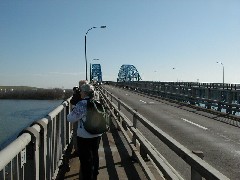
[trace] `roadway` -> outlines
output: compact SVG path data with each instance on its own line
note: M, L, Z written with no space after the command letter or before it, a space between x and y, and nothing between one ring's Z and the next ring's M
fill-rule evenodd
M146 118L183 145L190 150L196 150L204 152L204 160L223 174L231 179L240 179L240 134L239 132L240 128L226 123L232 120L230 120L208 113L160 99L156 99L123 89L112 86L104 85L105 88L141 114ZM143 133L159 151L180 174L185 179L190 179L190 167L176 155L172 152L162 143L155 137L150 134L143 126L139 125L139 127Z

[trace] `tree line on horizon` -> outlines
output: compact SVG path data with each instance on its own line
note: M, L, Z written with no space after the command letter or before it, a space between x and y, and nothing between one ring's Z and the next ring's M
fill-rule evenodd
M0 99L24 99L43 100L61 100L61 99L65 100L72 96L72 90L69 89L65 90L59 88L49 89L31 88L25 88L14 89L10 88L12 89L0 89Z

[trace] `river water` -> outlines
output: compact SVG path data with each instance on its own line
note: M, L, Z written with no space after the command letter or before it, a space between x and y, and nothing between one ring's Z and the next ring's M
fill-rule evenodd
M13 140L14 140L17 136L24 128L28 127L31 123L44 117L58 106L61 104L62 100L0 100L0 150L3 148Z

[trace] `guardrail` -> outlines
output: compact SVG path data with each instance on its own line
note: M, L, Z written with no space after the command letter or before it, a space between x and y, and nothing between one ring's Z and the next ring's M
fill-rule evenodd
M137 124L141 123L155 136L172 150L176 154L180 157L188 164L191 166L191 178L192 180L204 178L214 180L216 179L227 180L228 178L218 171L192 152L186 148L148 120L136 111L106 90L107 89L101 88L101 91L104 97L104 100L110 110L111 114L113 118L116 122L119 128L123 133L132 151L133 156L136 158L142 167L148 179L156 179L153 173L149 168L145 160L150 159L154 166L156 167L157 171L161 171L165 179L183 179L179 174L167 161L156 149L143 135L138 128ZM127 111L132 117L132 122L123 112Z
M14 179L23 180L43 180L56 179L59 169L63 163L66 150L70 143L72 131L72 125L66 121L66 117L71 107L69 105L69 99L65 101L59 106L45 117L35 122L29 127L22 131L18 138L16 139L4 149L0 151L0 179L5 180L16 180Z
M171 100L184 103L187 105L195 106L197 108L205 110L210 112L216 114L223 116L227 116L232 119L239 123L231 124L235 126L240 126L240 84L235 85L225 84L225 88L215 83L186 83L160 82L140 81L138 82L109 82L109 84L130 89L140 93L155 97L160 98Z

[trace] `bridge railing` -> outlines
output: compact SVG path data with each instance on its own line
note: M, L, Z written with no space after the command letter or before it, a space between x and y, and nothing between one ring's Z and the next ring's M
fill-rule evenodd
M56 179L59 169L63 163L65 153L70 143L72 131L72 125L66 121L66 117L71 107L69 105L69 99L64 102L54 110L47 115L46 117L35 122L29 127L27 128L10 144L7 147L0 151L0 179L5 180L12 180L16 179L21 180L43 180Z
M119 129L123 132L125 138L129 144L133 155L138 161L142 167L148 179L156 179L156 177L152 171L147 164L147 160L151 160L152 164L156 167L157 172L161 171L163 175L166 179L183 179L179 174L168 162L150 142L143 134L140 129L138 125L141 123L151 133L161 141L169 148L178 156L188 164L191 168L191 179L201 179L202 177L213 180L218 179L227 180L228 178L207 163L199 157L193 152L189 150L152 123L151 122L118 98L103 88L102 90L105 101L111 111L112 116L115 120L117 124ZM132 118L129 118L125 115L127 114Z
M42 180L56 179L57 175L62 164L64 165L65 155L71 140L72 132L72 125L66 121L66 117L71 108L70 104L68 99L44 118L36 122L21 133L18 138L0 152L0 179L6 180L15 179L34 180L44 179ZM130 107L104 89L100 89L101 96L111 115L124 135L132 151L133 157L136 158L142 167L148 179L155 179L154 173L152 171L149 167L146 160L150 159L154 166L156 166L157 171L161 171L166 179L183 179L178 173L161 155L143 134L138 127L138 123L142 123L151 132L186 162L198 173L207 179L229 179L218 171L206 163L173 139ZM132 121L126 116L126 112L130 113L132 117Z
M240 84L225 84L225 85L214 83L201 83L167 82L161 82L139 81L140 82L135 81L135 82L111 82L109 83L121 87L126 87L140 93L146 94L152 96L159 98L164 98L177 101L178 102L182 102L189 105L193 105L198 108L214 113L225 116L226 114L230 118L234 120L238 123L232 125L240 126Z

